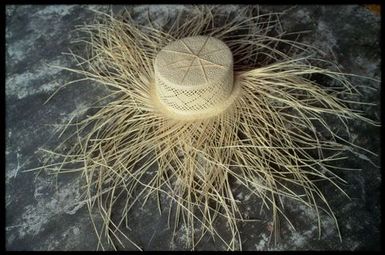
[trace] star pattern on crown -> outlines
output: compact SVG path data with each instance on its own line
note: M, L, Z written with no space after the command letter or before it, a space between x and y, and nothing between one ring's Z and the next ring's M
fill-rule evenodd
M201 71L206 82L210 82L208 81L207 70L206 72L207 67L211 67L215 66L226 70L226 66L221 64L216 63L206 58L207 55L212 54L216 52L225 50L225 48L216 49L208 52L202 53L202 51L205 47L207 43L210 38L208 36L197 52L190 48L182 38L180 41L186 50L187 51L182 51L167 49L162 50L168 52L186 55L186 58L181 59L167 64L166 66L175 66L176 69L182 70L186 70L182 78L181 83L183 82L191 70L198 67ZM191 62L187 65L177 65L181 63L187 61Z

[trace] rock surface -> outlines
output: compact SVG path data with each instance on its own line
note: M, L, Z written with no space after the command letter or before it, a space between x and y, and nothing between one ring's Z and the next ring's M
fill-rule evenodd
M58 95L44 105L45 101L60 85L80 77L52 66L58 65L63 66L74 66L72 59L61 52L67 52L74 35L70 32L76 25L91 22L94 14L91 10L110 11L108 6L57 5L47 6L7 5L6 10L6 204L6 250L95 250L97 242L86 206L80 202L80 185L77 174L63 176L58 179L44 174L26 173L19 172L25 167L31 168L40 165L45 158L36 153L38 148L55 146L59 142L53 135L57 127L53 124L64 123L74 116L79 116L97 99L103 97L105 90L85 82L61 89ZM320 240L312 212L289 201L285 204L287 211L293 216L297 231L292 231L282 222L281 238L276 246L268 243L270 225L268 220L254 223L246 223L239 225L243 238L243 250L380 250L380 188L381 180L380 169L372 164L379 164L379 159L367 153L354 149L345 154L350 158L343 166L363 169L355 172L339 171L340 175L348 182L343 187L351 199L329 188L324 191L337 216L343 241L339 241L332 219L324 218ZM293 6L282 18L282 25L288 31L310 30L301 40L319 48L325 52L328 59L337 62L344 72L380 79L380 17L361 6L306 6ZM180 229L173 242L167 227L167 214L159 215L155 203L148 203L146 207L134 210L130 216L131 229L128 233L131 239L145 250L185 250L184 241L186 237ZM375 103L361 106L369 118L380 121L380 83L354 78L353 80L362 94L362 101ZM359 122L352 122L350 128L354 143L378 154L380 150L379 128ZM236 184L233 191L241 202L248 217L261 217L255 201ZM181 9L185 6L131 6L131 10L138 12L137 19L141 20L143 11L149 9L155 19L174 8ZM196 248L200 250L225 249L222 245L207 238ZM286 10L289 6L262 6L261 10ZM126 249L133 250L134 246L127 242ZM237 9L232 5L220 8ZM115 11L122 6L114 6Z

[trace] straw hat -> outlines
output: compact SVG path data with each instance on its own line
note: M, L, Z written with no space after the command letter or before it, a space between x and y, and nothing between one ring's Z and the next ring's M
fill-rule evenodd
M256 14L247 6L237 11L237 15L220 16L214 7L194 7L183 15L178 15L168 28L138 25L125 11L118 18L103 13L101 21L79 29L90 38L78 40L90 49L88 57L73 55L79 64L74 68L62 68L84 75L94 83L110 87L113 99L92 116L70 126L75 126L73 147L66 151L62 161L40 167L56 173L80 171L84 179L84 197L91 215L97 209L103 221L100 228L95 227L101 249L103 237L115 248L114 241L124 237L136 246L121 230L130 212L141 198L145 200L157 193L160 212L161 194L173 202L169 213L174 216L174 237L182 220L186 224L187 244L193 250L207 232L231 250L242 249L241 234L237 226L242 219L240 203L233 194L231 180L236 180L252 195L259 199L262 205L270 210L275 242L281 215L292 226L282 207L283 197L314 208L320 223L319 208L321 204L336 221L334 214L323 194L312 179L328 181L339 188L332 178L339 178L334 172L333 163L347 145L339 143L342 134L334 132L323 119L323 113L327 113L346 127L348 119L362 120L371 124L377 124L348 108L340 95L343 91L354 92L354 88L344 74L310 65L306 57L298 59L288 55L292 49L308 52L315 50L303 44L281 39L285 33L276 14ZM309 78L315 73L337 82L326 90ZM230 236L218 233L215 222L219 216L225 220ZM111 215L120 200L123 206L114 221ZM323 127L324 136L318 136L319 126ZM223 17L223 23L215 23L218 16ZM53 161L62 154L53 152ZM238 20L235 16L243 16L245 20ZM278 32L278 36L270 36L271 32ZM151 169L153 165L157 166L156 172ZM255 204L255 211L262 209ZM255 62L259 65L244 65ZM176 205L175 215L171 210ZM234 36L234 31L242 31ZM290 49L286 53L280 49ZM314 125L318 120L322 125Z

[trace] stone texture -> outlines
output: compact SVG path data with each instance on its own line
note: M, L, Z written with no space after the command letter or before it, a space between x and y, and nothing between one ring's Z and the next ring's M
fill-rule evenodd
M59 143L53 135L56 129L55 123L64 123L74 116L81 116L90 104L104 95L104 89L85 82L61 89L58 95L45 105L45 101L60 85L79 77L51 66L58 65L67 67L75 64L61 52L67 52L74 35L70 32L76 25L91 22L93 17L92 10L109 11L108 6L56 5L49 6L39 5L8 5L6 9L6 170L6 250L95 250L97 241L86 207L79 202L80 196L79 182L76 174L63 176L58 179L44 174L20 173L22 167L36 167L45 159L37 152L38 148L55 146ZM270 224L265 212L259 213L258 202L249 196L239 185L235 185L234 192L244 207L246 218L258 217L265 220L259 222L241 224L244 250L380 250L380 189L381 179L380 170L370 162L379 165L379 158L355 149L346 153L350 159L340 166L362 168L359 172L338 171L347 182L343 187L350 196L350 200L328 185L322 188L336 213L343 239L340 243L332 220L325 217L322 226L323 230L321 238L317 239L316 219L312 218L312 212L289 201L285 202L287 212L292 216L298 232L291 231L285 222L281 223L281 237L276 247L268 243ZM282 25L288 31L310 30L300 40L320 48L326 53L326 58L338 63L344 72L380 79L380 18L361 6L307 6L261 6L262 10L276 11L291 8L282 18ZM149 201L146 207L134 210L130 216L131 228L135 231L128 231L129 237L146 250L163 249L184 249L185 236L181 230L171 241L171 231L167 229L167 214L159 215L154 202ZM380 84L352 77L362 95L362 101L375 103L361 106L369 118L380 121ZM379 128L360 122L351 122L349 127L356 144L376 153L380 152ZM149 9L154 21L162 19L164 13L171 12L173 8L182 9L186 6L131 6L135 18L141 21L145 20L144 10ZM220 243L207 238L197 248L202 250L225 249ZM131 250L135 247L127 242L126 249ZM235 9L238 7L230 5L220 8ZM122 6L114 6L115 11Z

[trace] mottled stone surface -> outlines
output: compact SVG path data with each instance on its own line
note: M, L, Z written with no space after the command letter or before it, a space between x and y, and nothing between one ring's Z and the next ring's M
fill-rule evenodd
M70 57L61 54L68 51L72 37L71 30L77 25L90 22L93 16L91 9L109 11L107 6L56 5L52 6L20 6L6 6L6 200L6 249L11 250L95 250L97 241L85 205L79 202L80 186L77 174L63 176L58 179L44 174L20 173L23 167L35 167L42 163L43 157L35 153L39 147L49 148L59 143L53 136L56 128L53 124L66 122L73 116L79 115L93 102L104 95L104 89L84 82L60 90L58 95L44 105L45 101L60 85L79 77L51 66L74 66ZM281 238L276 247L268 243L269 231L269 219L258 211L258 201L254 201L250 196L235 185L234 192L244 208L246 217L266 217L266 221L240 224L244 250L380 250L380 170L371 163L379 164L379 158L355 149L345 153L349 158L342 166L361 168L359 172L338 171L347 182L342 188L351 196L350 200L329 186L323 190L336 213L343 239L340 243L332 219L324 217L322 237L318 239L318 233L312 212L289 201L285 202L288 215L292 216L297 231L289 230L285 221L281 223ZM287 31L311 30L300 39L325 51L327 59L339 63L343 71L380 79L380 18L361 6L294 6L282 18L282 24ZM155 203L149 202L146 207L134 210L130 216L131 228L135 231L127 231L129 237L145 250L164 249L184 249L185 236L180 230L172 243L167 225L167 214L159 215ZM360 122L350 122L350 129L354 143L376 153L380 152L379 128ZM376 105L360 107L370 118L379 121L380 84L366 80L352 79L362 93L362 100ZM206 238L197 248L201 250L223 249L223 245ZM185 8L181 6L153 6L149 9L159 18L171 8ZM287 10L287 6L262 6L263 10ZM147 6L132 6L140 18ZM128 241L125 249L136 249ZM228 6L224 8L238 8L235 6ZM116 10L122 7L114 6Z

